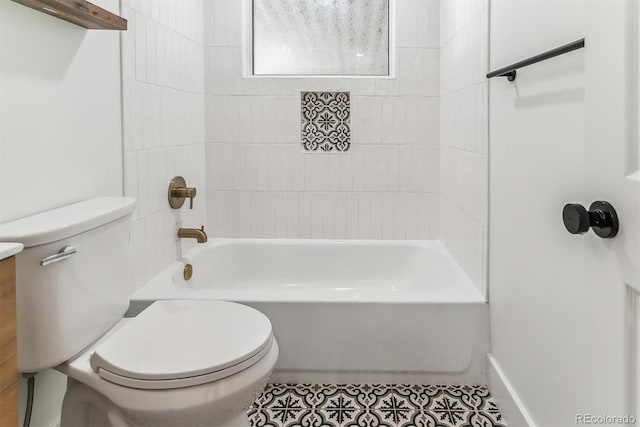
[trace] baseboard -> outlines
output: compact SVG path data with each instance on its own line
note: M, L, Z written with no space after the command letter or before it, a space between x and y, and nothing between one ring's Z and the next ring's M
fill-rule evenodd
M510 427L536 427L536 426L523 403L506 377L493 355L487 353L487 373L488 387L504 418L506 424Z

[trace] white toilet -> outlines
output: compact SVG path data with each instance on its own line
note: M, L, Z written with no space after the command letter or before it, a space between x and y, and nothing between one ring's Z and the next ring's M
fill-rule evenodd
M278 347L268 318L250 307L225 301L163 301L154 303L135 318L123 318L129 304L131 259L130 228L135 201L130 198L114 197L92 199L23 219L0 225L0 241L22 242L26 249L16 257L17 285L18 368L19 372L34 372L53 367L68 375L69 379L62 409L61 426L249 426L246 409L266 385L278 357Z

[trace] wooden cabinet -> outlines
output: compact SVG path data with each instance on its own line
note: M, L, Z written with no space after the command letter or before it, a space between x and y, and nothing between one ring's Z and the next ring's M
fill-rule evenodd
M15 258L11 257L0 261L0 426L18 426L17 401L16 326L16 304L15 281Z

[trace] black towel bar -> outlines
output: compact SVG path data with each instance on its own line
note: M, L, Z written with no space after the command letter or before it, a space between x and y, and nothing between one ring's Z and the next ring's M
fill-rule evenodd
M566 53L585 47L585 39L583 38L578 40L531 57L508 66L491 72L486 75L487 78L500 77L506 77L510 81L514 81L516 77L516 70Z

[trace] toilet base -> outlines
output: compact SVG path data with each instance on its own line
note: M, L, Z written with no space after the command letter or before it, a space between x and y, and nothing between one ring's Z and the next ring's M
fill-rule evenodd
M250 425L248 417L246 413L243 413L221 424L219 424L215 427L249 427Z
M63 402L60 427L140 427L139 423L126 417L121 410L114 405L109 399L87 386L73 379L69 378L66 393ZM247 413L243 412L232 418L223 422L207 423L206 427L249 427L250 425Z
M84 426L107 427L131 427L135 426L127 421L121 411L106 398L89 387L79 382L69 378L67 384L67 390L65 394L62 407L60 427L79 427Z

